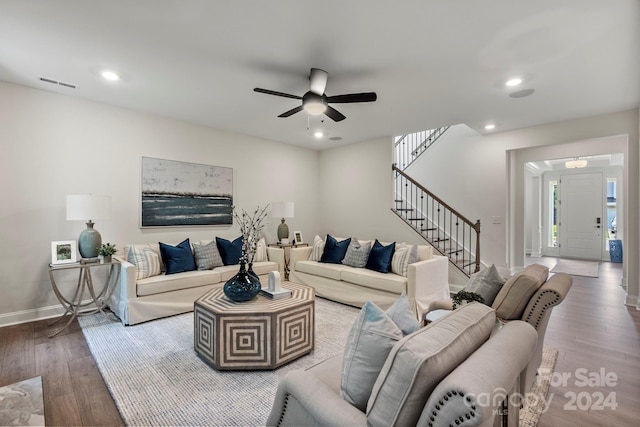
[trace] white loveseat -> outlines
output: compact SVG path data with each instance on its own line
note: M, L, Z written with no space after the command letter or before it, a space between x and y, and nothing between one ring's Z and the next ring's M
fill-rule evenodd
M124 325L132 325L147 321L192 311L194 307L194 301L215 287L223 286L225 282L239 272L239 265L230 265L218 267L208 270L195 270L166 275L164 265L160 274L145 278L137 279L137 266L127 261L130 247L134 246L141 250L148 245L158 256L161 261L159 243L124 245L123 253L116 256L121 264L121 271L120 278L109 301L109 307L121 320ZM284 278L284 249L267 247L267 261L253 262L253 270L260 278L265 284L268 273L272 271L278 271ZM206 244L212 241L202 241L198 244Z
M313 287L317 296L361 308L369 300L382 308L387 308L405 291L417 316L429 307L430 302L449 298L450 294L448 279L448 261L446 257L433 254L431 246L417 245L418 261L408 265L407 277L392 272L382 273L365 268L357 268L342 264L325 263L311 260L313 246L307 247L291 248L289 263L289 280L298 283ZM368 241L358 240L362 243Z

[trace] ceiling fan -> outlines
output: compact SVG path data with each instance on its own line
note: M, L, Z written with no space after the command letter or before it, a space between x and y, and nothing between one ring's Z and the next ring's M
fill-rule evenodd
M259 88L254 88L255 92L301 100L303 104L279 115L278 117L288 117L303 110L307 111L311 115L319 115L324 114L336 122L344 120L347 117L329 105L329 103L350 103L371 102L376 101L377 97L375 92L356 93L331 96L327 96L324 92L327 83L328 75L326 71L316 68L311 68L310 75L310 90L302 96L295 95Z

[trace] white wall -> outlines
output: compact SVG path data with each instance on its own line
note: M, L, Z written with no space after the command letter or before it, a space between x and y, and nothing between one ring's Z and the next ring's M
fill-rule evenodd
M393 196L393 176L391 168L392 140L391 137L321 151L319 171L321 178L320 228L323 232L342 237L354 237L362 239L371 239L376 238L382 241L404 241L408 243L424 243L411 229L391 211Z
M481 244L482 262L489 265L494 264L499 267L506 267L507 263L505 253L506 230L505 225L506 202L505 197L507 186L505 163L505 147L501 144L493 144L487 139L465 125L457 125L451 127L436 143L429 148L428 154L421 157L407 169L407 173L444 201L473 222L481 220ZM501 224L493 224L493 217L500 217Z
M178 242L187 237L197 240L218 236L234 238L239 234L236 226L139 229L140 179L140 163L143 156L230 167L234 169L234 204L240 208L251 209L274 201L285 200L295 201L295 218L286 220L291 230L301 230L304 236L313 236L318 230L318 152L279 143L221 131L201 126L0 82L0 177L4 183L0 209L0 325L51 315L52 308L59 307L48 278L51 241L76 239L85 226L82 221L66 221L65 195L75 193L107 194L112 197L112 219L95 221L104 241L115 242L119 248L130 242ZM269 218L270 223L265 230L268 240L275 241L278 219ZM67 283L63 288L70 289L74 283Z
M616 152L624 152L625 160L624 169L626 211L625 252L624 273L628 286L627 304L637 305L638 292L639 240L640 220L638 198L640 191L638 136L638 109L628 111L549 124L512 131L481 136L465 126L455 126L453 132L439 141L429 149L430 153L408 169L409 174L417 178L428 188L471 220L480 219L482 224L481 238L483 263L501 265L523 265L525 252L524 234L524 164L528 161ZM390 167L392 161L391 138L323 151L320 158L320 175L322 179L321 229L343 236L370 237L412 241L408 227L390 213L392 182ZM492 224L493 215L501 218L501 224ZM527 150L535 150L535 156L527 156Z
M319 152L173 120L0 82L0 178L4 184L0 211L0 325L51 315L51 308L58 307L47 276L51 241L76 239L85 224L65 219L65 194L89 192L112 195L112 219L96 222L104 240L121 246L130 242L181 241L185 236L200 240L214 236L237 237L236 227L197 227L162 229L139 229L140 158L145 156L234 167L234 196L237 207L248 209L277 200L294 200L296 217L287 221L291 230L301 230L306 241L311 241L315 233L420 243L409 227L390 211L392 198L392 150L390 137ZM501 265L524 254L522 200L518 197L517 166L533 159L517 154L524 148L545 146L541 158L561 157L568 141L595 151L598 142L582 143L585 139L622 135L627 138L624 171L626 186L625 276L628 280L628 304L638 305L639 228L638 201L640 181L638 139L640 113L632 111L568 121L487 136L461 135L456 143L445 147L442 141L431 148L442 157L419 168L427 174L425 184L471 219L482 219L483 260ZM274 241L278 221L273 218L265 233ZM501 216L502 224L491 224L491 216ZM514 240L507 242L507 229ZM587 152L573 155L598 154Z

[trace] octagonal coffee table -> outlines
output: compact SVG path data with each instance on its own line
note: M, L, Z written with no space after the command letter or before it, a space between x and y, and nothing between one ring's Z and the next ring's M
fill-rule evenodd
M194 302L194 347L197 354L210 365L219 370L261 370L274 369L312 351L314 347L314 288L290 282L283 282L282 286L292 291L292 297L275 300L259 295L249 302L234 302L225 296L222 288L215 288Z

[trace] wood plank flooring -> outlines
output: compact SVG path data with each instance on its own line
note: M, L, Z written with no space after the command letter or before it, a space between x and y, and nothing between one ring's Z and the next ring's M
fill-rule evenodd
M545 338L545 345L559 349L559 355L550 392L551 406L542 416L538 426L636 426L640 417L640 311L624 306L625 290L620 286L622 275L622 264L601 262L598 278L573 276L573 285L565 300L559 305L554 307ZM529 258L528 263L538 263L553 267L555 263L555 257ZM609 376L609 385L601 383ZM611 405L604 400L609 396ZM613 409L614 398L618 406ZM612 385L614 374L617 379ZM561 375L567 379L562 381Z
M623 306L625 291L619 286L622 274L621 264L601 263L599 279L574 276L573 287L562 304L554 308L545 339L545 344L560 350L556 372L572 376L564 383L555 380L550 390L552 396L549 410L542 415L539 426L635 426L640 418L640 311ZM48 320L0 328L0 386L41 375L43 379L46 425L76 425L93 426L124 425L90 353L78 324L74 322L65 332L52 339L46 337L53 329L47 327ZM599 373L602 369L617 376L616 386L580 386L580 368L587 373ZM605 397L614 393L618 407L614 410L605 406L601 411L593 406L599 398L598 392ZM531 258L527 261L554 266L554 258ZM572 402L571 393L575 394L576 400Z
M0 328L0 387L37 376L42 376L45 414L45 423L49 426L122 426L123 422L92 357L77 321L73 322L68 329L50 340L47 336L59 326L47 327L51 320L40 321Z

